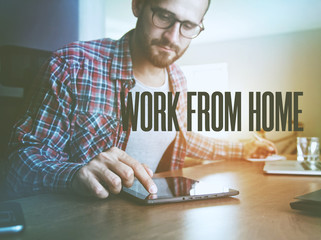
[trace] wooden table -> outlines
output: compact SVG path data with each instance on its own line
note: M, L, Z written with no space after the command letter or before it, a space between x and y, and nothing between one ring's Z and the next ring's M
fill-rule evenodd
M222 161L214 163L190 167L180 171L158 174L158 176L185 176L196 179L205 178L210 181L224 183L228 186L240 191L240 195L235 197L151 206L141 206L114 195L106 200L91 199L68 195L46 194L15 200L21 204L25 214L26 228L24 232L18 235L2 237L2 239L60 239L182 239L270 239L321 239L321 217L290 209L289 204L295 196L321 189L321 177L268 175L263 173L263 163L254 163L243 161Z

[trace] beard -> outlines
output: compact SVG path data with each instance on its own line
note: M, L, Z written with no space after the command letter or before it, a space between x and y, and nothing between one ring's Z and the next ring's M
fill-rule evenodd
M157 67L163 68L167 67L173 63L177 60L183 55L187 48L186 46L186 48L182 50L176 45L171 43L165 38L160 38L162 39L152 39L149 45L147 42L144 47L145 51L145 54L152 64ZM153 48L154 46L157 48L159 47L166 48L171 50L171 52L163 51L158 51Z
M137 45L140 49L140 50L149 61L155 66L161 68L166 68L180 58L184 54L188 47L182 49L177 45L172 43L166 38L162 37L159 39L150 39L148 34L144 32L143 24L139 18L136 27L136 33ZM168 49L169 51L161 50L159 47Z

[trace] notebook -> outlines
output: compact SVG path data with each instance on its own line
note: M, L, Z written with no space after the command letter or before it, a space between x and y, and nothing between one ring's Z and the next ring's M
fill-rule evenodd
M300 162L292 160L280 160L282 161L265 162L264 171L265 173L270 174L281 174L302 175L321 175L321 163L320 161L313 164L312 164L308 162Z
M321 189L314 192L309 193L301 196L295 197L300 201L292 202L290 204L291 208L294 209L312 212L315 213L321 214Z

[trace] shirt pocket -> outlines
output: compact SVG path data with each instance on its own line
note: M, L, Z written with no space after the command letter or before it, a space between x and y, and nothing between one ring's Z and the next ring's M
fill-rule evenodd
M80 113L76 114L75 118L75 122L72 140L71 142L72 158L77 158L76 161L86 162L96 156L100 153L112 147L116 141L117 128L119 120L112 116L107 115L99 113L89 113Z

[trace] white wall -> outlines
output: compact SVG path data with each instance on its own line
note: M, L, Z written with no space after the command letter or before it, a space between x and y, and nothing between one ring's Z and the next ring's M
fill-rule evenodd
M79 0L79 40L84 41L106 37L105 30L105 23L106 5L109 5L110 0L109 1L103 0Z
M321 29L316 30L286 34L271 36L229 41L198 45L191 45L189 49L180 61L180 64L201 64L225 62L228 64L229 80L229 84L232 90L242 91L243 100L242 119L244 133L248 131L248 113L245 108L248 108L247 96L249 91L303 91L304 96L300 98L299 106L303 111L299 118L304 124L304 132L299 133L303 136L318 136L321 140L321 96ZM272 138L277 138L283 134L279 132L278 134L271 135ZM241 135L248 136L248 134Z

